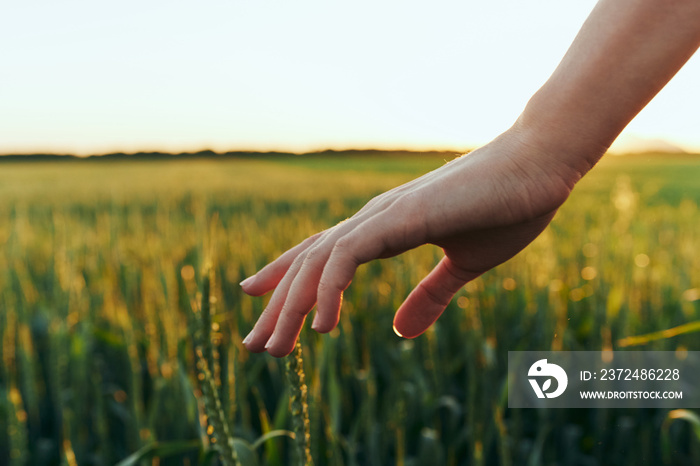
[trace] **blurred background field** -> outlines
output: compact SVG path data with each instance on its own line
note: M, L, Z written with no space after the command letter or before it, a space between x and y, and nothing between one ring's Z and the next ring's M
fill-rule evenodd
M255 442L270 431L290 429L289 395L282 362L268 356L249 354L240 344L267 301L242 295L238 282L299 241L350 216L373 196L442 165L449 157L409 154L380 157L357 153L351 156L267 156L224 159L5 162L0 167L0 465L110 465L151 447L151 454L132 464L218 464L208 442L194 370L191 331L187 323L192 283L199 283L205 261L214 263L212 335L217 352L216 376L223 407L249 464L289 465L292 443L285 435ZM659 410L508 410L505 379L507 351L620 349L699 350L700 294L700 156L650 155L605 158L579 185L550 226L533 244L512 260L465 286L432 330L415 340L401 340L392 331L392 315L408 292L437 262L442 252L430 246L361 267L346 294L340 327L327 335L302 332L311 426L311 450L315 465L581 465L700 464L700 444L690 412ZM690 323L697 323L659 335L630 339Z

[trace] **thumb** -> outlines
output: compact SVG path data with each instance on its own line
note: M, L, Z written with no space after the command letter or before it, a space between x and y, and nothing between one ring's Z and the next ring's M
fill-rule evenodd
M446 255L440 262L419 284L410 294L395 314L394 323L394 331L400 336L406 338L415 338L429 328L440 316L453 297L464 284L480 275L480 273L466 271L456 266Z

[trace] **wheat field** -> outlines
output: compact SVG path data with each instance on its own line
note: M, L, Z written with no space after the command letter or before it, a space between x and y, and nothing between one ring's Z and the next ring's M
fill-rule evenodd
M358 153L352 155L243 157L219 159L4 162L0 179L0 465L184 465L227 464L214 415L204 404L205 395L215 396L238 463L245 465L304 464L311 457L315 465L585 465L700 464L700 420L692 410L508 410L505 379L508 350L700 349L700 156L648 155L606 158L581 182L548 229L519 256L465 286L435 326L417 340L401 340L392 331L393 313L411 289L438 261L442 253L431 245L361 267L346 294L339 328L324 336L305 328L301 336L302 359L291 362L248 353L241 343L268 299L244 296L237 283L299 241L350 216L373 196L444 164L446 157L407 154L382 157ZM304 402L290 405L290 398L300 400L298 364L304 364ZM210 319L193 324L207 304L211 305ZM309 419L305 426L298 418L304 404Z

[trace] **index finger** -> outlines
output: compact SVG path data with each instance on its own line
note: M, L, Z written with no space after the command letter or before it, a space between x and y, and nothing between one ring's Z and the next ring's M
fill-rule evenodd
M265 294L276 287L284 276L296 257L311 246L328 230L323 231L315 234L288 250L275 260L264 267L258 272L252 276L242 281L240 285L245 293L252 296L260 296Z

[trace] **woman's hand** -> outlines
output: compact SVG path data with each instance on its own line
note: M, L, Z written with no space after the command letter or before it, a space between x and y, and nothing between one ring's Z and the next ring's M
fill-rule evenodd
M275 357L291 353L307 314L318 304L312 328L323 333L331 331L338 323L343 291L348 287L358 266L374 259L390 257L429 242L443 248L446 255L430 274L416 287L396 313L394 323L395 332L409 339L418 336L437 320L453 296L464 284L515 255L534 239L546 227L580 175L560 164L540 147L526 143L525 132L512 129L491 143L436 170L374 198L352 217L331 228L309 238L288 251L241 284L246 293L257 296L276 288L267 307L244 342L249 351L258 352L266 350Z
M700 2L696 0L661 2L654 0L600 0L554 73L530 101L515 126L493 142L426 175L375 198L351 218L303 242L242 283L245 292L259 296L276 287L270 303L244 342L249 350L280 356L290 353L307 314L318 303L312 328L326 333L338 324L342 292L349 284L358 265L377 258L392 256L428 242L443 247L446 258L416 287L396 313L394 323L396 332L408 338L418 336L437 319L457 290L468 281L515 255L544 229L579 178L593 166L626 125L700 47Z

